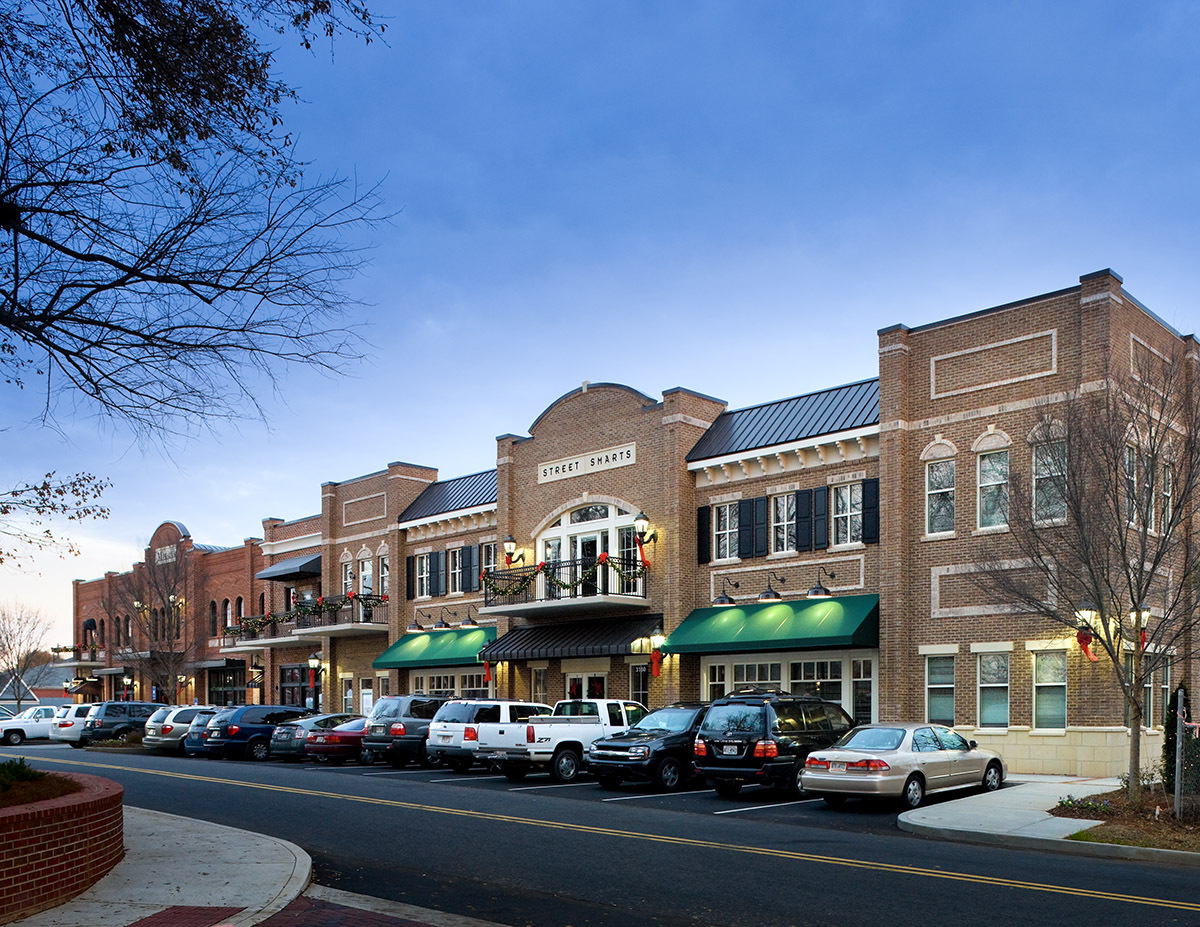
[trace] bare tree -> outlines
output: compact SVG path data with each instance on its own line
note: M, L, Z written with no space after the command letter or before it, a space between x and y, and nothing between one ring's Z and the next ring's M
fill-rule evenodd
M1200 620L1195 593L1200 557L1191 533L1200 503L1200 412L1194 392L1196 360L1182 355L1167 357L1144 351L1131 375L1111 377L1105 382L1044 406L1042 422L1031 432L1033 473L1012 472L1009 483L1008 534L993 538L974 581L1015 612L1034 616L1069 629L1091 661L1107 663L1130 725L1129 794L1135 802L1141 795L1141 729L1144 718L1143 689L1149 679L1190 659Z
M114 578L111 595L102 600L101 605L108 618L111 640L104 643L115 653L116 660L150 681L158 701L172 703L183 681L195 674L195 664L206 653L206 640L186 599L187 551L177 546L159 548L131 571Z
M92 518L107 518L109 510L99 502L100 496L109 483L91 474L79 473L63 480L52 471L35 483L23 483L0 493L0 564L10 560L20 562L38 551L57 549L72 555L79 553L73 543L57 535L46 523L50 518L62 518L72 522Z
M24 678L31 670L44 662L44 643L50 628L50 621L38 611L19 604L0 605L0 674L8 676L18 712L21 707L25 687Z

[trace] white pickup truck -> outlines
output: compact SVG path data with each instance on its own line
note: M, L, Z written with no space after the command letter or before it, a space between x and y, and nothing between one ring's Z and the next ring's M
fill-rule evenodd
M18 746L26 739L48 739L56 710L54 706L33 706L22 711L15 716L0 723L0 741L11 746Z
M479 756L495 763L509 780L521 780L532 768L547 768L552 778L559 782L572 782L582 770L583 758L594 740L625 730L648 712L645 706L633 701L613 699L571 699L557 702L552 715L534 715L521 725L505 725L503 735L499 726L480 727Z

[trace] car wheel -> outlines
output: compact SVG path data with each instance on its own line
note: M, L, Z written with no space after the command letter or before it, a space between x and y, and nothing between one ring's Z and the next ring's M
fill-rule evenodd
M387 756L387 763L394 769L401 769L405 767L408 761L404 756L396 754Z
M248 758L254 761L264 761L268 759L269 755L269 744L263 740L254 740L249 745L247 749L247 754Z
M803 776L804 766L802 761L796 767L789 778L785 787L786 794L792 797L798 797L804 794L803 781Z
M4 736L4 742L11 746L19 746L25 739L23 732L16 730L10 730Z
M653 782L656 789L660 791L669 792L678 791L682 786L684 779L682 767L678 759L668 756L659 761L655 770Z
M1001 768L998 763L993 762L988 765L984 773L982 784L984 790L989 792L997 790L1001 787L1003 777Z
M550 775L555 782L566 783L574 781L578 776L580 769L580 756L576 751L570 748L562 748L552 756L550 767Z
M501 765L501 771L506 778L510 781L520 781L524 780L527 774L527 769L523 766Z
M714 784L714 788L718 795L724 798L730 799L735 797L740 793L742 786L742 782L735 780L717 780Z
M847 796L835 794L827 794L821 796L824 802L828 807L835 808L841 808L845 803Z
M596 780L601 788L607 790L615 790L620 787L621 781L620 777L608 775L597 775Z
M419 765L426 768L433 769L437 769L442 767L444 763L444 756L440 753L429 754L422 746L418 759Z
M925 795L925 788L923 780L918 775L911 775L905 782L902 794L902 801L905 806L911 809L918 808L923 802Z
M69 741L71 747L77 749L82 748L83 744L77 740L75 741Z
M469 771L472 765L472 760L457 760L447 761L447 764L454 773L463 774Z
M374 764L376 756L374 751L366 748L362 748L358 756L357 762L361 765L369 766Z

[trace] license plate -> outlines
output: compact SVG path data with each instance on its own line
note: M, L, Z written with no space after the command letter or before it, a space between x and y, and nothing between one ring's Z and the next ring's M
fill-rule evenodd
M737 746L727 745L722 747L722 755L736 755L740 752Z
M830 772L835 772L844 773L846 770L846 762L831 761L829 765Z
M444 743L448 743L452 739L450 734L438 734L438 740Z

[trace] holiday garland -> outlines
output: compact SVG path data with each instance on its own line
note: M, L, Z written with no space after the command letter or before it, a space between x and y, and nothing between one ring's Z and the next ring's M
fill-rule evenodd
M311 616L338 611L357 602L364 608L374 608L388 604L388 595L358 594L352 592L344 596L327 598L322 596L312 599L305 599L299 602L290 610L279 614L271 613L261 616L243 617L236 630L257 632L274 623L289 621L300 616Z
M480 576L481 583L494 595L511 597L521 595L533 585L538 575L543 575L547 583L562 591L575 590L584 584L594 582L601 565L609 567L624 581L636 580L646 575L648 571L648 564L643 560L634 568L623 567L620 560L612 559L606 552L600 554L596 561L575 579L564 581L556 575L557 567L544 561L539 562L534 569L526 573L517 581L507 580L499 583L492 576L493 571L485 570Z

